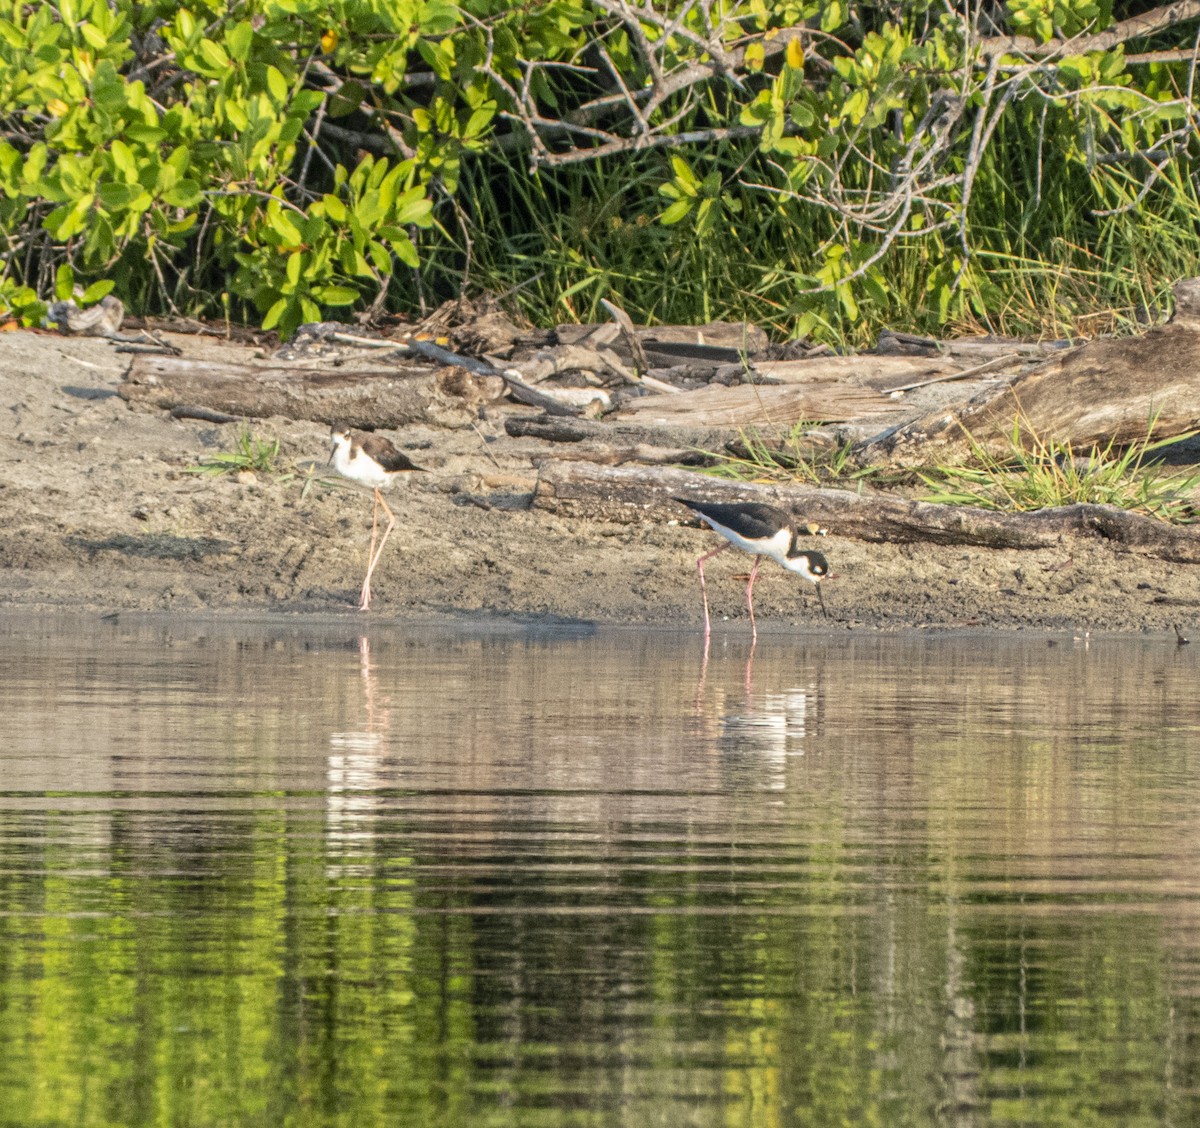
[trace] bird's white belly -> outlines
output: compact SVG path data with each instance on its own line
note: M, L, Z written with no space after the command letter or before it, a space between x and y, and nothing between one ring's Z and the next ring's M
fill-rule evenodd
M385 488L392 484L394 477L379 467L374 461L356 451L352 456L344 450L340 449L335 453L334 464L338 472L345 477L372 487Z
M697 515L736 547L748 553L758 555L767 555L780 564L786 559L786 554L791 542L791 532L787 529L780 530L773 537L751 540L707 518L702 514Z

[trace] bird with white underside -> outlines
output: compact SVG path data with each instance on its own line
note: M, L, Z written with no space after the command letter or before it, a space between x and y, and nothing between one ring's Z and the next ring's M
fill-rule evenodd
M815 586L823 617L827 615L820 584L829 572L828 562L821 552L800 549L798 532L789 514L777 508L759 503L711 503L682 498L674 498L725 539L718 547L700 557L697 562L704 605L706 643L711 633L710 618L704 573L704 563L731 545L756 556L745 591L752 629L752 639L756 641L757 635L752 596L753 587L762 557L770 557L788 571L798 574Z
M405 473L424 471L383 436L335 424L331 429L332 449L329 457L338 473L350 480L373 488L374 500L371 545L368 555L368 565L360 596L359 610L369 610L371 592L371 578L382 553L385 544L395 525L394 514L382 497L381 490L389 488ZM387 526L377 545L378 513L381 506L387 517Z

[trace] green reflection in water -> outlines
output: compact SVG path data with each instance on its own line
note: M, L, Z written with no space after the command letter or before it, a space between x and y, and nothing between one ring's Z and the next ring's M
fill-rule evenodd
M1030 645L891 640L760 654L751 672L738 654L697 676L672 639L646 643L427 640L419 655L376 638L372 658L340 639L225 638L210 639L6 637L11 741L0 774L0 1125L669 1125L1188 1124L1197 1121L1196 905L1200 904L1200 767L1188 694L1195 666L1128 642L1105 655L1034 654ZM128 715L130 685L144 696L136 723ZM82 693L79 651L90 654L89 692ZM42 745L51 713L62 732Z

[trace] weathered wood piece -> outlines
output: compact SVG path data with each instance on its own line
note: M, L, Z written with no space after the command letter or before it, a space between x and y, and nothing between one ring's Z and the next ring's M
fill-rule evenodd
M1099 339L1050 360L1009 382L981 394L956 411L937 410L866 445L868 458L878 451L898 462L958 459L970 453L972 440L989 453L1002 456L1007 450L1016 418L1031 440L1068 442L1081 452L1095 446L1132 444L1150 435L1155 439L1177 437L1200 429L1200 279L1190 279L1175 285L1176 312L1167 323L1135 338Z
M678 461L694 462L707 459L711 453L723 450L739 435L736 429L724 428L692 430L641 426L635 423L601 422L580 418L515 415L506 416L504 422L506 433L513 438L530 438L565 444L589 443L601 447L635 447L661 449L673 453L686 452L691 456Z
M232 423L245 421L245 417L212 410L197 405L185 404L180 404L171 408L170 413L171 417L177 419L193 419L222 425Z
M597 465L610 466L635 463L645 466L654 465L679 466L702 466L711 463L711 457L700 451L688 448L674 448L643 444L628 446L612 443L590 443L585 444L569 444L544 455L540 459L586 462Z
M533 507L573 517L587 517L630 523L680 513L672 498L680 495L708 501L762 501L791 511L800 525L817 524L830 533L871 542L930 543L1014 549L1050 548L1066 536L1095 537L1158 558L1185 563L1200 563L1200 531L1190 527L1174 526L1115 507L1083 504L1019 514L1002 514L974 508L931 504L889 496L832 489L761 485L733 482L678 469L606 467L582 462L548 462L541 463Z
M271 364L233 364L185 358L137 356L117 393L133 405L170 410L185 405L233 415L259 418L276 415L368 429L401 427L418 421L454 427L471 425L481 406L503 396L506 384L498 378L474 375L460 368L320 368Z
M739 349L727 346L681 342L660 342L651 340L644 343L644 348L648 361L652 367L669 367L687 363L713 368L733 363L740 363L744 353Z
M1014 353L1027 360L1047 357L1068 347L1071 343L1065 340L1049 341L1028 341L1011 338L987 336L957 338L941 340L885 329L880 333L875 350L875 355L899 355L954 358L969 364L982 363L993 358Z
M873 381L883 386L900 385L913 381L955 375L962 371L963 365L945 357L864 354L851 356L824 355L793 360L755 360L750 367L752 376L765 383L788 384L806 384L848 381L866 385Z
M765 330L748 322L714 322L696 326L663 325L635 327L635 333L644 346L653 347L653 342L664 344L690 344L723 346L753 355L767 348L770 342ZM598 324L564 324L557 326L554 332L559 344L595 344L611 343L619 334L619 329L612 323Z
M878 389L882 394L891 396L929 386L933 384L965 379L998 372L1010 367L1020 359L1016 353L999 356L962 370L915 381L896 387Z
M600 351L588 347L571 345L540 349L536 353L521 360L507 362L507 370L511 373L517 373L527 384L536 385L553 376L568 372L581 373L598 378L600 374L609 372L609 367Z
M788 427L800 422L843 422L896 416L897 405L874 392L848 383L828 382L795 386L750 385L706 387L668 397L648 397L628 402L616 417L656 426L708 426L712 427L771 426Z

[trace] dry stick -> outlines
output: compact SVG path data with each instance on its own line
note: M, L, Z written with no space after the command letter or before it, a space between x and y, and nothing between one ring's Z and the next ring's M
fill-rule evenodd
M486 438L476 423L472 420L471 426L483 446L483 453L493 464L498 469L502 469L501 465L499 462L486 447Z
M660 391L671 393L679 393L679 389L668 383L647 375L650 365L631 319L625 311L607 299L601 299L601 303L614 319L631 352L636 375L632 377L624 370L623 366L616 367L611 360L606 360L610 367L614 367L631 384L642 384Z
M396 350L404 347L405 342L375 338L368 338L340 332L334 332L329 335L333 340L362 347L370 348Z
M170 417L177 419L194 419L219 424L225 424L239 422L245 422L247 417L222 412L195 405L181 404L170 409Z
M635 386L641 385L662 392L677 394L682 390L673 385L650 375L644 375L639 378L628 370L621 361L619 356L610 348L600 348L595 350L595 355L607 368L626 382Z
M883 390L878 394L887 395L905 392L935 384L963 379L974 375L978 375L1005 366L1014 360L1019 360L1019 353L1010 353L995 358L975 366L953 373L945 374L932 378L888 389Z
M647 372L650 366L638 337L631 319L625 311L607 299L601 299L600 303L610 314L619 327L631 352L634 366L638 374L642 375Z

